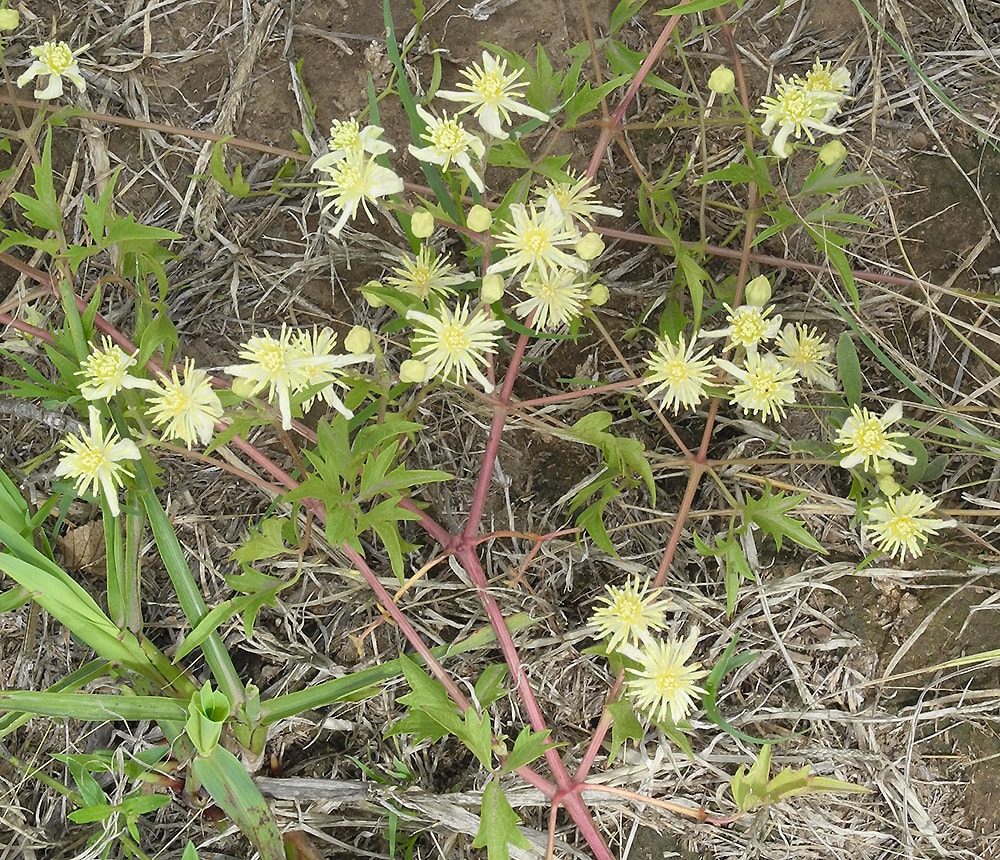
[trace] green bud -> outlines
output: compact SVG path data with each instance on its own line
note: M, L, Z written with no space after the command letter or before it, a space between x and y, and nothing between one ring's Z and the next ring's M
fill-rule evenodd
M400 367L399 374L400 381L406 383L423 384L427 375L427 365L422 361L414 359L408 359L403 361Z
M733 92L735 87L735 76L732 70L723 65L718 65L711 73L708 80L708 86L710 90L720 95L726 95Z
M772 288L770 283L766 276L761 275L748 282L745 288L744 297L746 304L758 307L762 307L769 302L772 294Z
M502 275L495 273L491 273L484 276L482 283L481 297L484 304L492 304L497 301L504 295L505 289L505 283Z
M16 29L19 25L19 11L5 8L0 10L0 31L7 31Z
M603 241L597 233L591 232L583 236L575 245L575 251L580 258L586 261L595 260L604 250L605 246Z
M591 305L596 306L603 306L609 300L610 294L607 286L599 282L592 287L589 298Z
M366 289L366 287L382 287L382 283L376 280L370 280L365 286L361 288L361 293L371 308L378 308L385 305L385 301L380 297Z
M469 229L480 233L488 231L492 224L492 214L489 209L480 205L474 205L470 210L467 217L467 225Z
M411 220L411 230L414 236L421 239L428 238L433 232L435 224L434 216L424 208L414 213Z
M231 704L227 696L221 691L212 691L211 682L207 681L204 687L193 695L188 707L188 717L186 721L186 732L201 756L209 756L218 745L223 727L230 716Z
M256 383L252 380L243 377L239 377L233 380L231 388L232 392L238 397L245 399L252 396L256 387Z
M843 143L837 139L830 141L820 148L818 155L820 162L827 166L831 166L840 162L847 156L847 150Z
M898 483L891 475L879 477L878 484L880 490L888 499L900 492L902 488Z
M362 326L353 326L345 339L344 344L347 351L353 355L361 355L367 352L371 344L371 334L370 330Z

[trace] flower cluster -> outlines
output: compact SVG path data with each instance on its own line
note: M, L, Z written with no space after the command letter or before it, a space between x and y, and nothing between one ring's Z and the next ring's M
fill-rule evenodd
M666 628L666 613L671 601L661 598L661 589L650 589L649 584L634 577L624 587L608 586L591 618L599 636L605 640L607 652L618 652L629 661L626 691L634 705L656 722L679 724L693 710L695 698L706 692L696 683L709 673L697 662L689 662L697 643L699 632L697 628L692 629L684 640L660 639L655 635Z
M98 347L93 347L77 373L79 391L89 403L90 430L66 438L66 449L55 472L58 476L75 478L77 492L101 490L113 514L118 515L117 489L130 470L122 461L139 459L140 453L133 439L119 439L117 429L105 430L100 411L94 404L106 403L130 390L138 395L129 405L140 409L151 424L160 430L164 441L181 441L189 450L196 445L208 445L224 415L222 402L210 376L190 359L153 379L129 372L137 368L137 350L130 354L106 337ZM318 397L348 418L353 415L337 395L337 387L343 385L342 368L371 360L374 356L366 351L372 338L367 330L356 327L346 338L349 354L334 354L337 336L330 328L296 331L283 327L277 339L267 333L249 338L240 354L246 363L225 368L234 377L233 392L248 398L267 388L269 401L277 406L284 430L291 427L293 406L298 405L305 412Z
M850 73L843 67L832 69L830 64L823 64L817 59L811 70L803 77L796 75L789 79L780 76L774 95L765 97L757 111L765 116L761 129L765 135L770 135L777 126L778 130L772 142L772 152L780 158L786 158L793 151L789 137L801 138L804 134L812 144L815 132L839 135L844 131L828 124L841 109L851 85Z

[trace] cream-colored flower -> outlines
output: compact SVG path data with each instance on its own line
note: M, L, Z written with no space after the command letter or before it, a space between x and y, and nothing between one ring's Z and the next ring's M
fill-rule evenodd
M596 195L601 185L594 183L588 176L577 177L570 174L572 182L557 182L550 179L542 188L536 188L534 194L536 204L544 207L550 197L555 199L567 220L572 223L566 226L573 226L578 220L587 231L592 227L598 215L607 215L611 217L622 217L622 210L615 207L603 205Z
M90 434L82 430L79 435L70 434L63 442L69 450L63 454L55 470L56 476L76 479L75 487L78 494L87 491L95 495L99 488L103 493L111 513L115 517L119 516L118 490L123 484L123 475L132 474L122 461L137 460L142 456L132 439L119 439L117 431L113 428L105 434L98 410L92 405L89 409Z
M802 84L808 92L823 94L831 97L836 102L832 112L825 116L826 121L833 117L839 110L851 86L851 74L845 67L832 68L832 63L824 64L817 58L813 66L803 79Z
M48 80L46 86L40 89L36 87L34 97L41 100L55 99L63 94L63 76L75 85L79 92L85 92L86 85L77 62L76 57L89 48L88 44L73 52L65 41L58 42L46 42L38 46L31 46L30 51L35 58L26 71L17 78L18 88L41 76L47 76Z
M798 375L793 368L785 366L772 354L747 353L745 366L740 368L725 360L715 359L716 363L740 382L729 390L732 402L744 410L758 415L764 420L784 417L784 407L795 402L794 384L798 381Z
M867 515L870 526L874 534L873 542L877 548L902 562L907 556L916 557L922 556L929 535L935 535L943 529L954 527L956 521L927 516L935 511L936 504L920 490L907 493L899 493L883 503L870 508Z
M473 185L481 194L485 189L483 181L471 163L470 152L478 159L482 159L485 153L485 146L479 138L469 133L458 119L454 117L449 118L446 112L441 119L436 117L417 104L416 111L427 125L420 138L429 144L423 147L409 146L409 152L420 161L439 165L446 171L453 162L464 171Z
M650 400L661 399L660 408L665 411L679 412L682 406L688 409L695 409L706 396L705 386L712 381L711 365L713 361L704 358L710 350L704 349L695 354L695 340L686 346L683 333L676 344L666 339L657 338L656 347L646 358L647 370L644 379L648 383L657 385L647 395Z
M471 110L483 129L493 137L501 138L507 136L500 123L510 123L510 112L547 121L548 115L519 101L523 96L523 89L527 87L527 83L517 81L523 70L507 73L507 62L484 51L482 55L483 64L473 63L472 67L463 69L460 74L468 80L458 84L459 90L439 90L435 95L446 100L469 103L458 113L464 113Z
M542 331L554 331L571 322L579 316L588 294L584 285L579 282L579 273L565 269L553 269L548 271L534 270L527 273L522 280L519 289L529 297L515 305L514 310L522 320L534 314L529 323L534 329Z
M784 356L782 360L784 364L793 368L803 379L829 390L836 390L836 384L830 372L832 365L829 359L831 348L824 335L818 333L816 329L802 324L793 325L789 323L784 328L776 340L777 347Z
M396 288L413 295L425 302L432 298L441 298L455 293L454 287L469 281L475 277L470 273L459 273L454 266L440 257L435 250L423 243L415 256L407 252L401 252L400 265L392 269L394 276L386 278L386 283Z
M774 96L765 96L756 112L765 114L762 132L769 136L776 125L779 130L772 143L772 152L780 158L786 158L791 152L789 137L793 135L798 138L804 134L810 142L814 142L814 132L823 132L834 135L842 134L844 130L829 125L828 121L839 109L840 99L826 91L808 89L801 80L795 79L787 81L780 77Z
M469 375L476 379L488 394L495 388L478 367L486 363L486 354L494 354L499 337L496 332L503 327L502 321L488 318L484 309L480 308L470 316L468 299L464 305L456 307L454 312L443 306L434 314L411 310L407 314L407 319L414 322L413 357L425 363L428 376L442 376L464 385Z
M337 341L337 334L329 327L316 328L300 331L293 342L296 355L293 361L298 363L301 382L293 389L293 395L309 390L313 392L300 404L306 413L317 399L321 399L347 418L353 417L353 412L347 408L338 395L336 387L342 384L342 368L373 360L374 354L365 352L341 354L333 352Z
M151 380L134 377L128 371L136 365L137 350L130 355L115 344L107 337L103 337L101 349L92 349L91 353L81 364L81 368L77 374L82 380L79 387L81 395L87 400L108 400L123 389L156 389L156 384Z
M378 164L375 157L362 153L352 152L342 159L326 163L317 162L313 167L325 173L329 178L319 180L319 196L333 198L323 208L324 214L335 206L341 213L330 234L338 238L348 220L356 218L359 206L363 207L371 224L375 220L368 203L376 203L379 198L401 193L404 187L402 179L391 170Z
M362 157L365 152L372 157L396 150L394 146L380 138L384 131L380 126L369 125L361 128L357 120L353 118L349 120L334 120L331 127L327 153L316 160L313 165L313 170L323 170L332 167L335 163L351 157Z
M650 589L648 580L633 577L622 587L606 585L606 594L598 600L599 605L591 615L591 624L596 625L601 638L607 639L607 650L612 651L624 644L639 645L650 640L653 633L664 629L666 625L665 614L670 605L670 599L660 599L662 588Z
M277 340L267 332L262 335L254 335L245 344L239 355L247 363L225 367L225 372L235 377L234 391L245 396L253 396L266 387L269 401L277 403L282 419L282 429L290 429L292 420L291 399L293 394L305 388L309 382L309 374L302 359L302 352L292 331L283 325Z
M780 314L769 318L772 308L749 304L745 304L734 309L726 303L724 306L728 312L726 328L701 332L700 336L708 338L728 338L729 342L726 349L736 346L743 346L748 354L757 352L758 347L775 337L781 326L782 319Z
M699 629L694 627L684 641L650 639L640 648L626 646L621 650L628 658L639 664L640 669L628 669L629 679L627 685L628 694L635 707L647 713L655 722L664 722L669 718L674 725L679 724L694 707L694 698L706 692L696 682L708 675L699 662L688 663L698 641Z
M908 433L895 431L891 432L887 429L902 417L902 405L897 400L881 418L865 408L855 405L850 415L838 432L835 442L843 455L839 466L848 469L861 465L864 469L877 472L881 461L893 460L904 465L913 465L916 461L915 457L906 453L897 439L906 438Z
M181 439L189 450L196 444L207 445L213 436L216 422L224 415L221 402L206 371L195 368L193 360L187 359L184 365L183 382L179 378L176 366L172 367L170 376L162 378L156 392L150 398L147 412L154 425L163 428L163 435L166 440Z
M567 228L564 214L555 199L550 197L543 210L539 211L536 206L511 205L510 212L513 223L497 236L497 245L508 253L505 257L490 267L493 272L533 270L546 274L557 269L586 270L586 264L578 257L567 252L565 248L574 246L580 237L575 227Z

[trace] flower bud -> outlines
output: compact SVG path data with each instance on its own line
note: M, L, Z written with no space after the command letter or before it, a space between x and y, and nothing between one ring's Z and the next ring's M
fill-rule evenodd
M770 283L766 276L761 275L748 282L745 288L744 297L745 303L757 307L762 307L769 302L772 294L772 288Z
M371 334L370 330L362 326L353 326L345 339L344 344L347 351L354 355L360 355L367 352L371 344Z
M481 297L484 304L492 304L497 301L504 295L505 289L505 283L502 275L495 273L489 273L483 277L482 284Z
M881 492L889 499L900 492L902 488L894 478L890 475L879 477L878 485Z
M239 377L233 380L231 388L233 394L243 399L248 398L253 395L256 385L254 381L244 377Z
M718 65L711 73L708 80L708 88L712 91L720 95L726 95L733 92L735 87L735 76L732 70L723 65Z
M843 143L837 139L830 141L820 148L818 155L820 162L827 166L831 166L840 162L847 156L847 150Z
M423 384L427 375L427 365L422 361L414 359L407 359L400 364L399 376L400 382L407 383Z
M0 31L7 31L16 29L19 25L19 11L5 8L0 10Z
M575 245L575 251L580 258L586 261L595 260L604 250L605 246L603 241L597 233L591 232L583 236Z
M598 282L591 289L589 299L592 306L602 306L609 300L610 294L607 286L602 283Z
M492 224L492 214L489 209L480 205L474 205L470 210L467 217L467 227L471 230L482 233L488 231Z
M425 209L420 209L413 214L411 221L411 231L416 238L424 239L429 237L433 232L435 224L433 215Z
M378 308L385 305L385 301L380 297L366 288L377 287L381 287L382 283L376 280L370 280L365 286L361 288L362 295L371 308Z

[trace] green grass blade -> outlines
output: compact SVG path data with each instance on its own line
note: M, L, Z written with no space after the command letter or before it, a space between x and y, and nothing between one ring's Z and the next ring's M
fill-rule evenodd
M90 721L139 720L183 720L186 715L185 704L179 700L166 697L25 691L0 691L0 710Z

